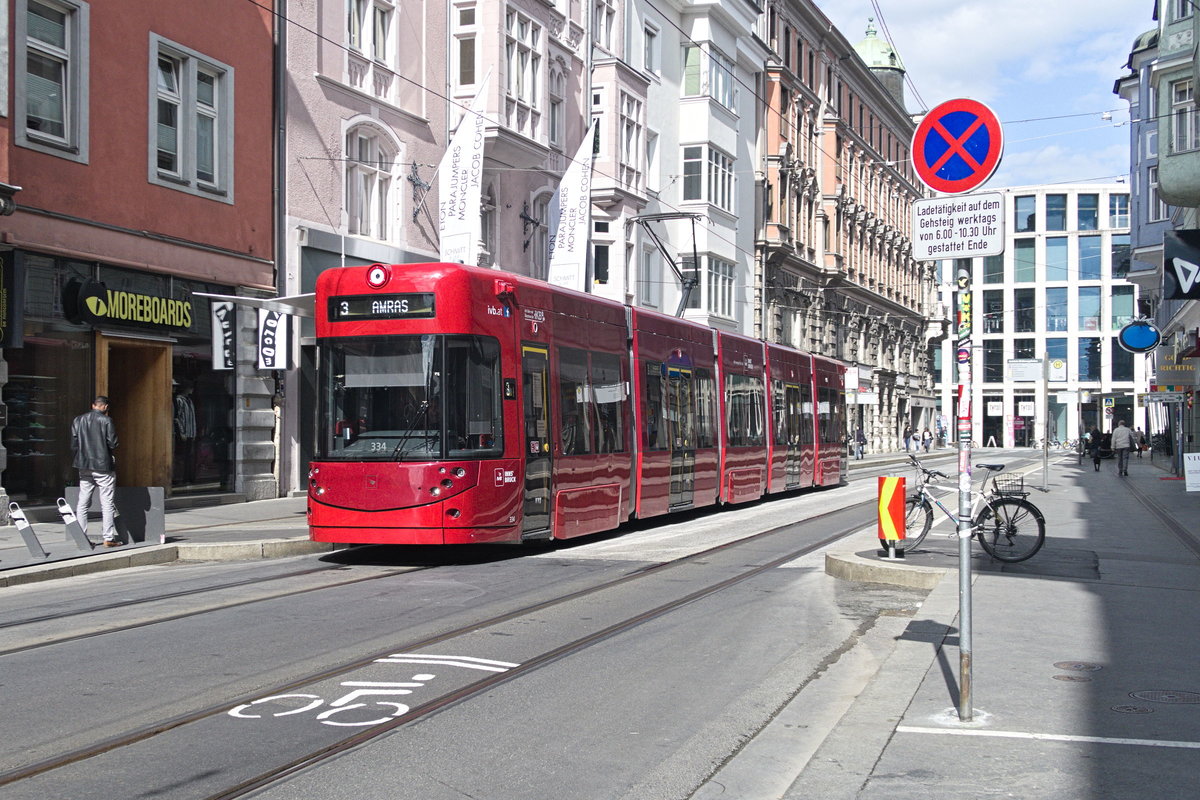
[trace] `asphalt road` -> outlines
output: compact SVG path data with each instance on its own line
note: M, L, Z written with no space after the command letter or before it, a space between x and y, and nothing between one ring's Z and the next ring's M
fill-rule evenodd
M850 648L882 615L911 615L923 592L839 581L824 575L821 546L838 534L875 526L875 480L866 473L847 486L702 513L553 548L453 549L363 548L326 556L237 564L172 564L7 589L0 629L0 681L6 701L0 720L0 792L7 798L207 798L240 796L455 799L688 798L832 658Z

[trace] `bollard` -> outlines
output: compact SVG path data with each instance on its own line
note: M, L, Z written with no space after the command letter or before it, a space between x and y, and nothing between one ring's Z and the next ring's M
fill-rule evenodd
M881 547L879 555L882 560L902 561L904 557L903 543L905 536L905 478L880 476L878 480L879 499L878 504L878 536Z
M43 559L50 555L41 545L32 527L23 511L16 502L10 502L9 507L11 519L18 530L32 558Z

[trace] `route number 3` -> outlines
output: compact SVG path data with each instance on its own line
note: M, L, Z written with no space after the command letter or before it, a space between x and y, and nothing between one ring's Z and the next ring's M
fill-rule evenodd
M422 687L435 675L413 675L414 682L393 682L349 681L339 684L351 690L340 697L328 703L328 707L315 716L324 725L344 727L362 727L380 724L409 712L409 705L395 701L378 699L382 697L412 694L413 689ZM240 719L262 719L264 714L258 712L267 710L263 705L285 701L290 706L292 701L305 700L309 701L298 708L271 712L266 716L281 717L303 714L318 710L326 701L318 695L302 693L293 693L263 697L235 707L228 712L230 716ZM366 720L351 721L340 716L344 713L365 708L370 705L380 706L390 710L383 716ZM359 702L360 698L374 698L369 702Z

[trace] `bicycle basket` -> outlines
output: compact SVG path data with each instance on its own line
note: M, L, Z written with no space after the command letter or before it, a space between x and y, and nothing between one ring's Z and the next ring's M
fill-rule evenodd
M1001 495L1023 495L1023 476L1014 474L996 475L993 479L993 488L995 493Z

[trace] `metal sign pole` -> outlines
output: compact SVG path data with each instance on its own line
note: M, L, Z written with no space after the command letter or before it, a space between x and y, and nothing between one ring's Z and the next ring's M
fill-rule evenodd
M1044 394L1043 411L1043 455L1042 492L1048 492L1047 482L1048 478L1049 460L1048 456L1049 450L1050 420L1049 377L1050 366L1048 351L1044 351L1043 358L1043 390Z
M960 653L958 714L960 721L967 722L973 719L971 696L972 685L971 670L972 648L971 583L971 506L972 370L971 335L972 329L971 260L966 260L965 265L957 268L958 312L957 359L959 374L959 396L957 425L959 444L959 501L958 524L959 550L959 635Z

